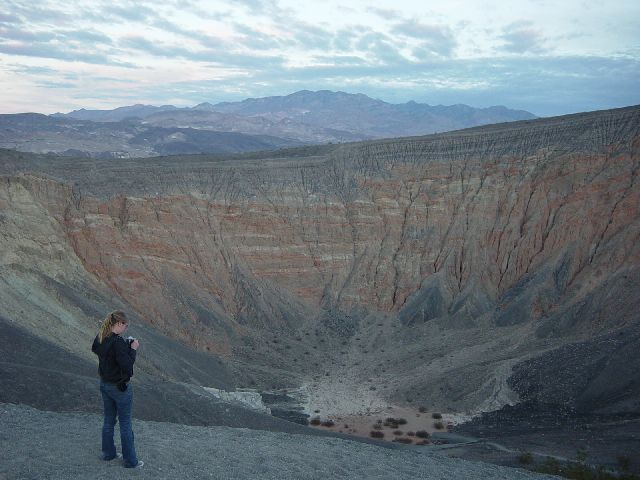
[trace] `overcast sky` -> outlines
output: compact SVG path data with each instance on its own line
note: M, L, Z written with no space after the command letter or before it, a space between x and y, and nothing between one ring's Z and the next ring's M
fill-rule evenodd
M112 108L136 103L185 106L274 95L286 95L302 89L358 92L396 104L412 100L433 105L463 103L478 107L503 105L544 116L640 104L640 1L540 0L519 1L423 0L332 0L120 1L0 0L0 113L68 111L79 108Z

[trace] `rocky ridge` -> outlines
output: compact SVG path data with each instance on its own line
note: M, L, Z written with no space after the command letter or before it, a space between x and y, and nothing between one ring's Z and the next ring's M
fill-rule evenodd
M205 103L190 107L136 105L107 110L78 110L65 114L59 113L49 116L32 113L0 116L0 147L39 153L54 153L67 156L87 156L99 158L121 158L187 154L225 154L251 151L272 150L306 144L338 143L378 138L424 134L498 122L535 118L531 113L499 107L479 109L464 105L432 106L411 102L401 105L395 105L361 95L324 91L314 92L302 91L283 97L270 97L214 105Z

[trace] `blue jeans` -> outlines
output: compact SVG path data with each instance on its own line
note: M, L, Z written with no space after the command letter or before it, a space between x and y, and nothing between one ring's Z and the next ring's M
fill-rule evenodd
M119 391L115 384L108 383L101 381L100 388L104 405L104 421L102 429L102 452L104 460L109 460L116 457L116 448L114 442L114 432L116 421L119 420L120 424L120 434L122 451L124 462L126 467L132 467L137 465L138 461L135 449L131 417L133 398L132 386L129 384L127 390L123 392Z

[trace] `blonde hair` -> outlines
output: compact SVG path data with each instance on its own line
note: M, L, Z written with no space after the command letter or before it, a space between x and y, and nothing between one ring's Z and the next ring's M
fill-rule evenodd
M107 315L101 326L99 334L99 340L101 344L104 339L111 335L112 329L117 323L121 323L128 324L128 321L124 312L122 311L113 311Z

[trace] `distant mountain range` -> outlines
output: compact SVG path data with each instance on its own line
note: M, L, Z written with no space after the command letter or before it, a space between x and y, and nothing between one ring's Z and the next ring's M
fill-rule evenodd
M532 113L499 106L478 109L466 105L434 106L413 102L392 104L360 94L325 91L300 91L290 95L269 97L214 104L202 103L193 107L179 108L171 105L155 106L138 104L109 110L78 110L49 116L34 114L0 115L0 147L42 153L51 152L67 155L87 155L99 157L140 157L176 153L224 153L274 149L307 144L350 142L371 139L422 135L489 124L537 118Z

